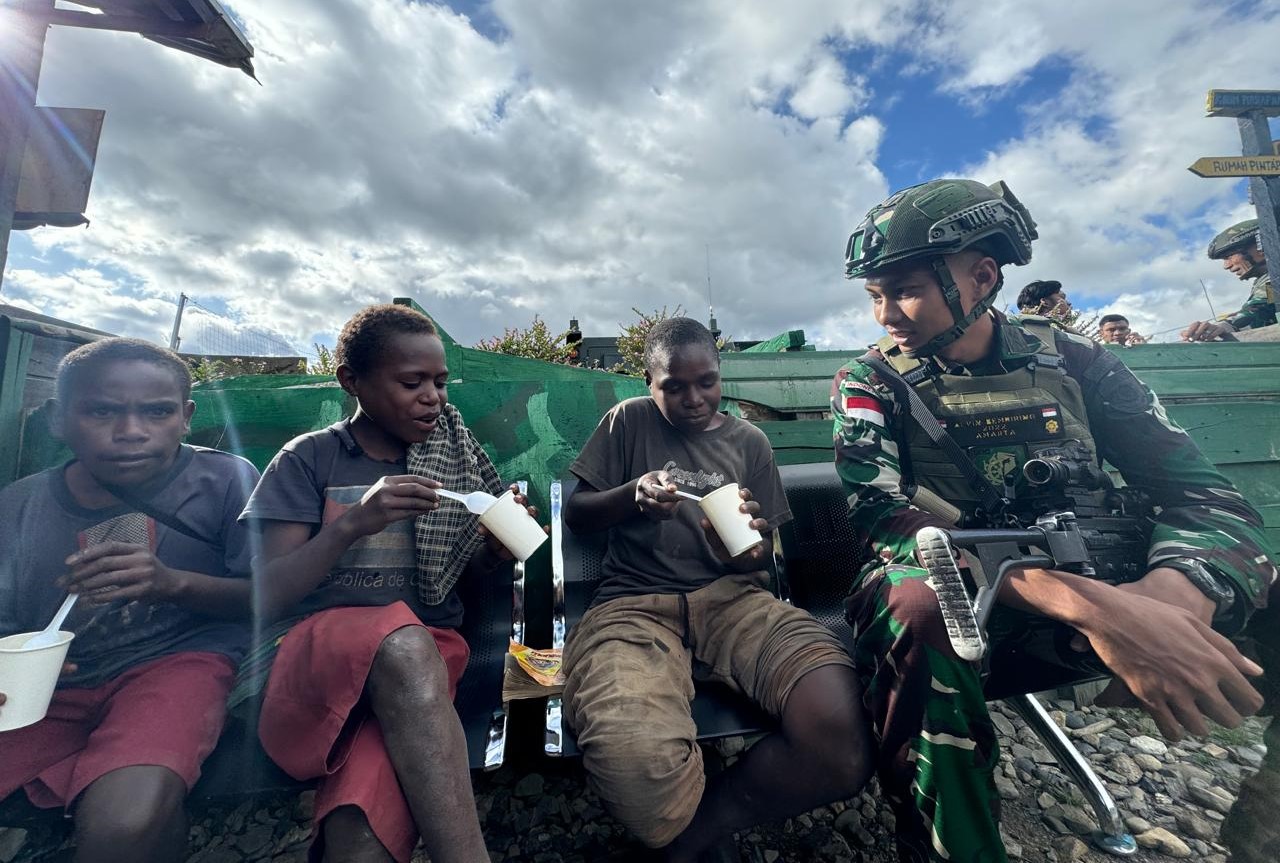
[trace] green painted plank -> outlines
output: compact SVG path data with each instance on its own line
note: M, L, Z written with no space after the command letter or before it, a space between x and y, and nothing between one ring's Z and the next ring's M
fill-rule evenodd
M1127 366L1136 371L1167 368L1222 367L1271 367L1280 368L1280 343L1214 342L1210 343L1185 344L1181 343L1146 345L1129 348L1109 348L1122 358Z
M764 405L776 410L785 412L808 411L826 411L829 407L830 377L820 380L798 378L768 381L760 380L725 380L722 385L723 394L728 397Z
M722 378L729 380L812 378L825 378L828 382L842 366L862 355L864 351L803 351L772 353L755 353L749 352L727 353L721 355L721 366Z
M829 420L797 420L793 421L758 421L753 424L764 431L774 450L804 448L832 451L833 442L833 423Z
M1280 462L1280 404L1272 401L1247 401L1186 404L1168 404L1167 410L1169 417L1189 433L1209 460L1217 465Z
M1164 369L1141 370L1135 373L1164 400L1183 398L1218 399L1236 396L1267 396L1280 397L1280 367L1272 370L1244 367L1207 367L1203 368Z

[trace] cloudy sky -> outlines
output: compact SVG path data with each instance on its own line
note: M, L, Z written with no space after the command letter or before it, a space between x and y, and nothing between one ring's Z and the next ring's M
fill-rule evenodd
M1207 88L1280 88L1280 7L1264 2L1057 0L788 0L460 0L449 5L391 0L225 0L255 46L259 85L242 74L124 34L53 28L38 94L42 105L104 108L107 113L85 228L15 233L0 299L106 330L161 340L167 336L179 290L247 332L271 332L303 353L332 337L357 306L402 295L414 296L460 341L470 343L541 316L560 330L576 315L588 334L611 335L632 310L677 306L705 316L708 256L715 310L726 333L755 339L797 327L823 347L854 347L878 334L857 284L842 280L844 241L863 213L893 189L947 174L1006 181L1039 221L1041 237L1031 265L1008 273L1009 297L1031 278L1057 278L1082 307L1128 312L1138 330L1156 332L1208 314L1201 278L1220 312L1238 307L1248 289L1203 256L1206 243L1222 226L1250 215L1243 182L1199 179L1185 169L1197 157L1241 152L1235 121L1202 116ZM229 337L197 308L182 347L213 351Z

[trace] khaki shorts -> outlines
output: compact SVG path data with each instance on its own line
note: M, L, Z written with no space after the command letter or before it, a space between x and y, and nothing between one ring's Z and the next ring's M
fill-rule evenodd
M576 734L590 784L616 818L646 844L658 848L672 841L690 823L703 792L704 772L690 707L694 694L693 675L721 683L751 699L774 718L780 718L791 690L807 672L829 665L854 666L836 635L807 613L777 599L768 589L765 573L729 575L689 594L660 594L617 598L590 609L569 635L563 660L568 678L564 696L567 719Z

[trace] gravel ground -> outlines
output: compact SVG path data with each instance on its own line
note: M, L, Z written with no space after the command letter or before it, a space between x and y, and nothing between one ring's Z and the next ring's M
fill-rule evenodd
M1251 720L1240 729L1168 746L1160 740L1149 720L1135 711L1076 708L1068 702L1047 702L1053 716L1089 758L1110 789L1142 847L1131 861L1153 863L1172 857L1226 863L1226 850L1217 843L1218 828L1243 779L1261 763L1263 721ZM512 766L476 778L477 801L492 860L538 863L589 863L619 856L620 851L635 847L584 786L579 762L552 763L541 759L527 769ZM1011 859L1026 861L1106 861L1112 859L1086 844L1095 822L1084 801L1031 732L1015 714L996 703L992 712L1001 733L1002 754L997 784L1005 805L1003 827ZM862 796L740 834L737 839L743 860L753 863L807 863L811 861L893 862L893 816L878 797L874 783ZM246 801L233 808L212 807L194 813L190 863L300 863L306 859L312 794ZM0 863L46 863L71 859L65 823L24 830L0 828ZM745 743L739 739L724 742L709 754L728 764Z

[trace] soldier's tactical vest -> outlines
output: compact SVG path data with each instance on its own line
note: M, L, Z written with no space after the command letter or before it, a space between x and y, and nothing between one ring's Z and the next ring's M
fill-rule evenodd
M889 337L876 343L887 362L907 380L956 442L966 449L977 468L997 489L1020 478L1022 465L1044 450L1061 447L1070 440L1079 441L1098 463L1096 444L1089 429L1083 397L1078 382L1066 374L1063 360L1056 348L1055 332L1046 319L1029 316L1021 317L1020 326L1040 341L1041 349L1012 371L996 375L971 376L943 374L933 365L906 357ZM904 418L908 432L908 452L898 452L905 477L970 514L977 508L978 496L943 449L936 446L916 423Z

